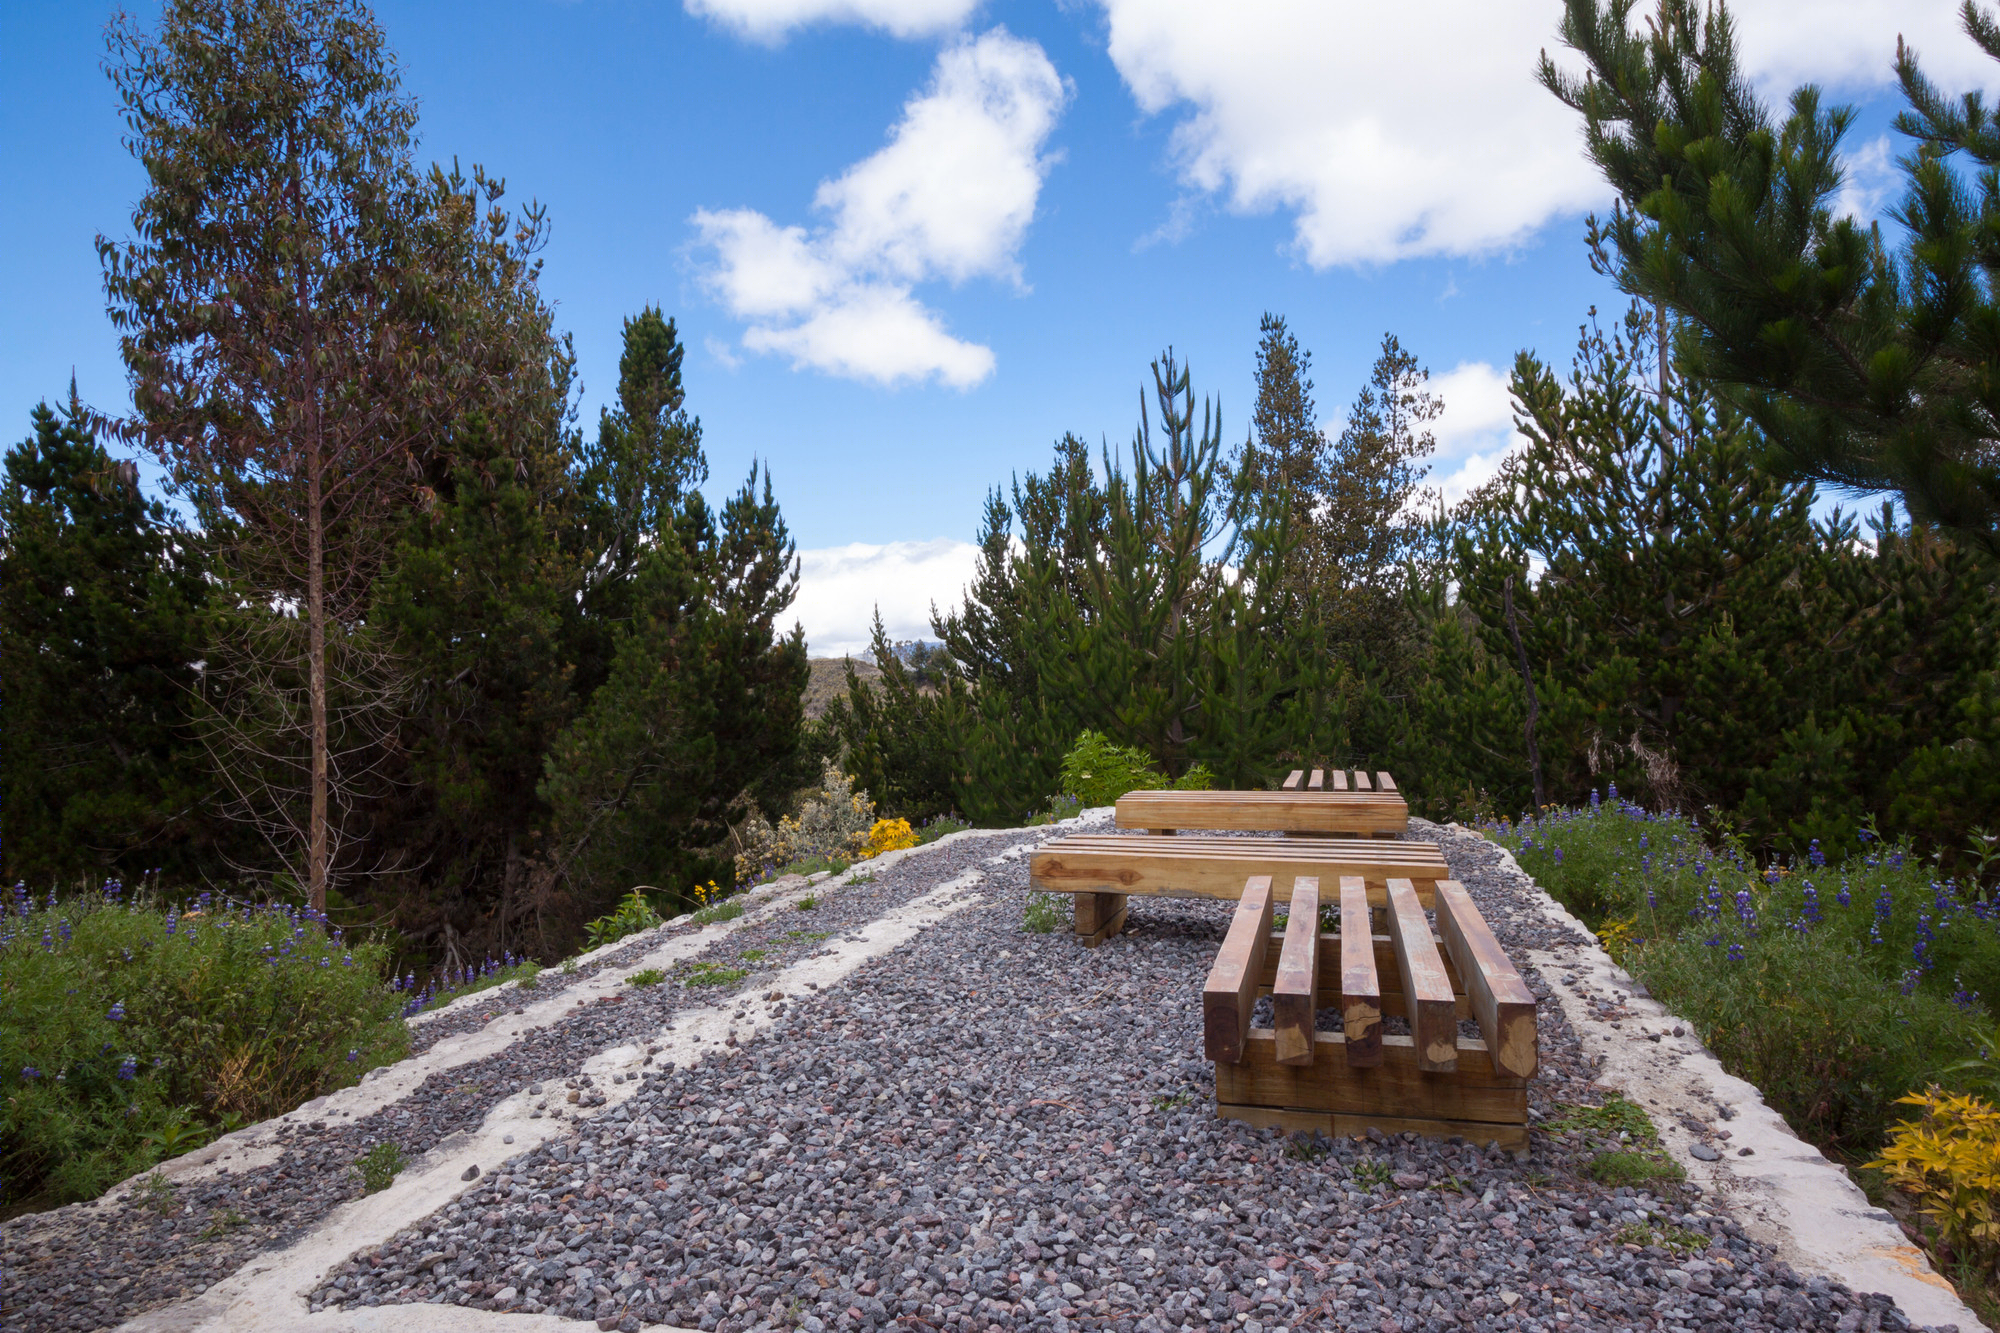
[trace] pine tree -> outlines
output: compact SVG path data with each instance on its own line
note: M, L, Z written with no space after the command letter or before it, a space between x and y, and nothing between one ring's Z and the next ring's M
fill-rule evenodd
M143 498L134 464L112 459L94 437L72 387L69 408L60 414L43 402L32 412L32 434L7 452L0 505L0 671L7 692L2 745L5 873L11 883L114 874L132 882L156 867L183 875L212 868L216 829L206 813L213 793L204 755L189 726L204 652L203 617L209 607L204 552L188 534L176 531L163 504Z
M1796 89L1780 122L1754 94L1726 8L1666 0L1641 33L1631 23L1633 0L1566 0L1561 37L1590 67L1582 78L1566 75L1544 54L1542 83L1584 117L1587 150L1621 200L1599 238L1615 249L1614 271L1623 290L1678 315L1677 362L1760 428L1767 461L1784 474L1862 492L1895 491L1917 521L1942 527L1993 555L2000 554L2000 474L1993 423L2000 418L2000 349L1986 333L1996 319L1994 228L2000 217L2000 192L1967 190L1967 179L2000 168L2000 125L1975 91L1955 104L1922 75L1915 53L1898 44L1895 66L1908 104L1895 127L1915 142L1901 162L1907 188L1896 216L1908 233L1893 253L1880 232L1836 211L1844 174L1840 145L1856 119L1852 107L1826 107L1812 85ZM1961 11L1965 30L1986 54L2000 60L2000 24L1968 0Z

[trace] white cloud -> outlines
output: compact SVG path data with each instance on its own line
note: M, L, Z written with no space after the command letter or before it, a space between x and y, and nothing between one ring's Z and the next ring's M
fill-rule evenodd
M1444 400L1444 411L1432 425L1438 446L1432 468L1432 478L1447 504L1454 504L1496 475L1503 460L1524 442L1513 427L1513 407L1506 373L1485 362L1464 362L1448 372L1432 376L1429 388Z
M1832 204L1834 215L1849 217L1864 225L1877 220L1901 180L1895 161L1897 154L1889 136L1884 134L1846 155L1844 181Z
M781 226L755 210L700 210L691 219L715 262L703 272L704 286L734 315L750 324L742 343L748 350L789 355L796 366L886 384L935 377L955 387L969 387L992 373L990 349L955 338L912 292L917 283L990 277L1021 284L1018 257L1052 159L1041 152L1068 96L1064 83L1040 46L997 29L941 52L929 88L909 101L883 149L818 188L813 207L829 221L821 227Z
M799 27L817 24L853 24L883 30L894 36L907 39L959 29L978 7L978 0L684 0L688 13L714 20L753 40L779 41Z
M1209 0L1099 0L1108 18L1110 56L1144 112L1178 115L1172 150L1184 184L1244 213L1293 212L1296 250L1313 267L1388 262L1417 256L1480 254L1515 245L1552 218L1608 203L1608 189L1582 156L1578 119L1538 85L1532 74L1541 49L1574 64L1554 36L1560 8L1541 0L1493 0L1476 5L1436 0L1371 5L1292 0L1216 4ZM1946 87L1976 86L1990 73L1974 45L1958 29L1954 6L1937 0L1919 7L1883 0L1832 0L1812 7L1807 23L1791 0L1741 0L1732 7L1746 64L1776 102L1798 81L1820 81L1838 95L1886 88L1899 31L1919 47L1927 70Z
M873 617L878 606L891 641L933 638L929 617L933 601L942 610L954 610L962 603L964 590L973 580L979 547L967 542L941 538L929 541L902 541L881 545L857 544L800 551L801 577L795 612L805 629L810 652L814 657L867 654Z

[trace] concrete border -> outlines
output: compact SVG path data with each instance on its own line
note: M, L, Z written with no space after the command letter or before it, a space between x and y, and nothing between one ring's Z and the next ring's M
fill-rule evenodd
M826 949L703 1008L679 1011L666 1028L647 1039L598 1051L581 1061L577 1072L590 1074L607 1101L584 1116L530 1118L534 1095L524 1092L501 1100L477 1129L451 1136L408 1166L387 1190L342 1204L291 1247L261 1253L201 1295L138 1315L119 1327L132 1333L240 1333L307 1328L339 1333L420 1333L424 1330L575 1330L576 1320L425 1304L389 1305L309 1313L305 1298L335 1265L429 1216L465 1192L485 1187L462 1179L465 1166L478 1165L484 1173L503 1170L525 1152L573 1129L611 1118L640 1087L638 1080L611 1084L609 1075L638 1073L650 1059L688 1064L712 1057L727 1058L777 1023L784 1006L811 992L827 990L870 959L889 953L974 901L972 892L987 876L976 866L854 929ZM1017 859L1028 850L1025 843L997 853L987 864ZM552 997L567 1004L584 986L614 975L610 971ZM654 950L616 971L620 978L662 951ZM767 905L770 911L801 895L796 889ZM363 1091L365 1084L321 1100L325 1102ZM884 856L866 864L879 869L891 864ZM732 1016L739 1003L749 1008L743 1019ZM280 1120L302 1117L306 1107Z
M1665 1147L1703 1190L1726 1204L1749 1236L1771 1246L1794 1270L1842 1282L1857 1291L1883 1291L1916 1324L1956 1325L1967 1333L1985 1327L1886 1211L1874 1207L1841 1167L1795 1134L1754 1085L1727 1072L1693 1034L1693 1024L1673 1014L1604 951L1598 938L1522 869L1509 851L1474 831L1455 823L1436 827L1443 836L1479 839L1498 851L1503 868L1534 890L1534 902L1543 915L1589 939L1589 945L1523 951L1558 1001L1588 1055L1600 1058L1599 1085L1618 1090L1650 1111ZM1602 1019L1591 1008L1591 997L1623 1006L1626 1016ZM1694 1156L1697 1144L1718 1154L1713 1162Z

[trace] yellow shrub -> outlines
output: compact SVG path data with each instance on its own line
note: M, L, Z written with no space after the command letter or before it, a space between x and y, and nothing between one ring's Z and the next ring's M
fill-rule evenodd
M874 823L860 852L860 859L868 859L888 851L910 848L918 845L918 839L907 819L881 819Z
M1925 1094L1905 1096L1898 1103L1923 1107L1923 1117L1896 1127L1881 1158L1868 1164L1884 1171L1891 1183L1915 1196L1956 1259L1990 1269L2000 1257L2000 1213L1996 1213L1996 1199L2000 1199L2000 1108L1976 1096L1944 1094L1934 1087Z
M1604 921L1595 932L1608 955L1622 964L1638 942L1635 936L1637 924L1634 918L1615 918Z

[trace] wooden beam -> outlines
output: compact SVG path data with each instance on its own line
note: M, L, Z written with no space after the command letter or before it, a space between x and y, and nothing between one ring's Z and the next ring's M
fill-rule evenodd
M1222 1066L1240 1059L1257 997L1256 979L1261 971L1270 936L1274 902L1270 875L1251 876L1243 887L1233 920L1203 988L1204 1046L1206 1057Z
M1318 1133L1330 1136L1362 1137L1370 1127L1390 1135L1412 1132L1431 1138L1460 1137L1482 1148L1495 1141L1506 1151L1519 1157L1529 1152L1529 1130L1523 1125L1381 1116L1361 1116L1332 1113L1217 1104L1217 1118L1237 1120L1259 1128L1275 1128L1291 1133Z
M1315 1058L1310 1065L1283 1065L1276 1060L1274 1033L1266 1027L1249 1030L1239 1062L1215 1064L1217 1103L1371 1116L1395 1116L1519 1125L1527 1124L1526 1081L1496 1072L1482 1042L1463 1038L1457 1045L1457 1069L1448 1077L1421 1070L1412 1038L1398 1034L1383 1036L1380 1065L1353 1067L1345 1057L1345 1034L1317 1032Z
M1435 844L1395 840L1341 839L1266 839L1184 835L1173 838L1111 835L1071 835L1044 843L1030 858L1031 885L1044 892L1093 892L1236 900L1248 876L1271 876L1277 901L1288 902L1294 878L1304 875L1325 883L1344 875L1360 875L1367 881L1371 904L1387 904L1386 880L1400 877L1414 883L1419 901L1428 904L1433 883L1451 874Z
M1362 770L1356 770L1354 774L1354 786L1356 791L1367 791L1371 790L1368 774Z
M1376 784L1379 791L1387 793L1393 793L1399 791L1390 773L1378 771L1376 775Z
M1437 884L1436 911L1438 930L1446 949L1456 964L1471 1009L1500 1070L1521 1077L1532 1077L1537 1067L1536 999L1496 940L1463 886L1452 879Z
M1313 1037L1318 1009L1319 888L1316 877L1297 877L1293 886L1289 916L1272 985L1273 1021L1279 1061L1286 1063L1309 1063L1314 1053Z
M1388 880L1388 927L1403 984L1419 1068L1440 1073L1456 1069L1456 1018L1451 985L1413 885L1406 879L1397 878Z
M1304 774L1303 770L1292 770L1282 784L1282 789L1286 791L1295 791L1300 789Z
M1380 1064L1383 1014L1381 989L1372 936L1358 925L1369 920L1370 915L1365 881L1355 875L1340 878L1342 924L1340 990L1345 1062L1354 1067Z
M1115 806L1117 826L1124 829L1264 831L1365 836L1405 832L1408 827L1408 806L1399 797L1354 793L1286 791L1272 792L1214 792L1137 791L1120 796Z
M1344 770L1334 770L1331 775L1333 789L1337 792L1346 793L1349 789L1348 779Z
M1311 772L1307 782L1308 790L1317 791L1323 788L1325 775L1322 769L1315 768Z
M1086 947L1095 948L1123 928L1128 908L1125 895L1114 893L1080 893L1075 896L1075 931Z

